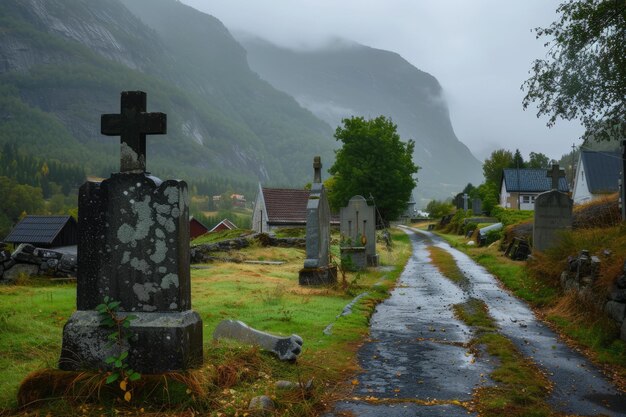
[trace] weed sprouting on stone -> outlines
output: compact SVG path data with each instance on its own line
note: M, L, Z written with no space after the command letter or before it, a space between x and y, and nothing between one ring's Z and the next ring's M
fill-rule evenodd
M141 375L129 367L127 360L129 352L128 349L128 342L131 336L128 330L132 320L136 319L136 316L130 315L120 316L118 313L120 302L112 300L110 297L106 296L103 303L97 306L96 309L100 316L100 325L113 330L108 336L107 347L117 346L119 354L110 356L105 359L105 362L113 367L113 371L107 376L105 383L109 384L118 380L120 381L119 386L124 394L124 398L127 402L131 400L131 390L128 383L140 379Z

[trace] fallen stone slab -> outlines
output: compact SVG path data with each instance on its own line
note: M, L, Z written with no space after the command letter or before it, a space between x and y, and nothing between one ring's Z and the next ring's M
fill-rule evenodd
M302 350L303 340L300 336L294 334L288 337L281 337L269 334L252 328L240 321L232 320L223 320L216 328L213 334L214 340L225 338L237 340L246 343L260 346L260 347L277 355L280 360L287 361L295 361Z

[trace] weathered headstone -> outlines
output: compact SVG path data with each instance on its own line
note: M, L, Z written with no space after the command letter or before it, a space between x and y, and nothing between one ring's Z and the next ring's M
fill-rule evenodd
M474 215L482 215L482 201L480 198L476 198L472 200L472 210Z
M571 229L572 223L572 214L573 202L571 198L565 193L558 191L558 182L560 177L564 177L564 171L559 169L558 165L553 165L552 170L548 172L548 176L552 178L552 190L540 194L536 197L535 204L533 231L533 250L543 251L553 246L558 238L558 234L567 229Z
M296 360L302 349L303 341L301 337L294 334L288 337L281 337L269 334L250 327L241 321L229 320L223 320L217 326L213 334L214 340L225 338L233 339L246 343L256 345L277 355L280 360L291 361Z
M462 196L463 202L463 210L468 210L468 204L469 198L470 198L468 194L464 193Z
M106 343L110 330L100 326L100 315L95 309L106 296L120 303L118 316L123 317L131 313L138 317L130 322L128 346L128 365L137 372L150 374L185 369L202 363L202 321L198 314L191 310L191 300L189 264L189 199L186 182L176 180L163 181L145 172L145 134L166 133L166 119L163 113L146 113L146 95L142 92L123 92L121 100L122 114L102 116L102 132L108 135L121 134L121 171L101 182L87 182L79 190L79 227L77 293L77 310L64 326L62 351L59 366L66 370L111 368L105 362L107 357L117 353Z
M300 285L311 285L330 284L335 283L337 278L336 267L330 265L330 210L324 186L321 180L321 170L322 166L320 156L314 157L314 181L311 188L307 205L306 244L306 257L304 263L304 267L299 274L299 281Z
M340 209L340 231L344 245L342 245L342 258L345 254L352 257L356 267L360 269L366 267L367 265L374 266L378 265L378 256L376 253L376 219L374 206L369 206L366 199L362 196L356 195L349 200L348 205ZM363 260L367 264L361 264L361 258L355 250L360 247L365 248L365 255Z

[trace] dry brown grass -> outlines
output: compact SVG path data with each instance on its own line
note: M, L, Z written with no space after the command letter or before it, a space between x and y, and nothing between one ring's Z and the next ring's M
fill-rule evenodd
M622 221L618 203L618 194L616 193L581 205L575 206L573 214L573 229L603 228L615 226L619 225Z

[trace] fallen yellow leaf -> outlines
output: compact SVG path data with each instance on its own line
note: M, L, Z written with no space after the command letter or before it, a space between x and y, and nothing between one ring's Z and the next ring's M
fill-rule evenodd
M121 381L119 385L121 390L124 391L126 391L127 387L127 383L126 379L125 379Z
M354 386L359 385L359 381L356 379L355 379L351 381L352 385Z
M127 391L124 396L125 401L130 402L131 398L131 392L129 391Z

